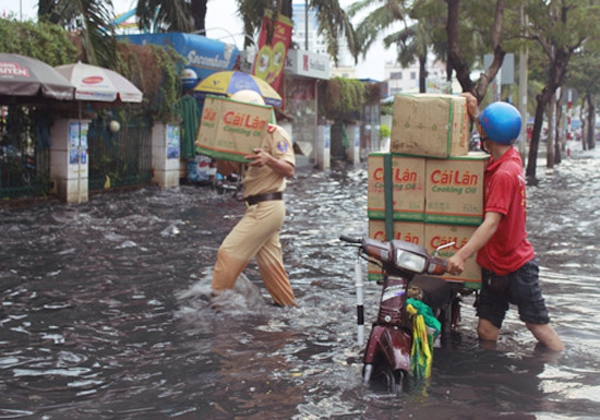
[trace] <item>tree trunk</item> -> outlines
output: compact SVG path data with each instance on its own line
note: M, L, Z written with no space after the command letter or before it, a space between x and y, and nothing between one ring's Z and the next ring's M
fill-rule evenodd
M494 56L493 62L490 66L481 76L476 85L470 80L470 70L465 62L462 58L459 41L458 30L460 22L460 0L446 0L448 5L447 25L446 27L448 43L448 60L455 72L457 79L461 85L463 91L473 93L481 104L489 85L498 72L502 65L505 52L501 46L501 40L503 17L503 13L505 0L497 0L496 3L493 28L491 28L492 34L492 44Z
M564 151L566 143L565 136L565 130L564 119L563 115L562 110L561 100L557 98L555 102L556 128L555 132L554 163L555 165L561 163L561 151Z
M54 0L38 0L38 21L42 22L43 21L52 23L57 24L60 20L60 16L57 15L55 11L56 7Z
M592 102L592 97L590 94L586 94L583 102L584 102L586 108L585 111L585 116L582 120L582 138L581 136L582 147L583 151L588 149L589 141L590 136L593 136L592 121L593 115L592 117L591 112L593 107Z
M548 133L546 146L546 168L554 168L554 150L556 127L556 96L552 95L549 100L549 104L546 109L548 110L548 128L547 133Z
M427 77L426 62L427 58L426 55L424 56L419 56L419 92L422 93L426 93L426 81Z
M282 0L281 10L280 13L285 16L289 17L290 19L293 17L293 13L292 0Z
M592 95L589 100L589 104L588 113L589 116L588 121L588 139L587 148L584 147L584 150L590 150L595 148L595 137L596 115L596 108L595 104L596 98Z
M537 185L536 173L538 149L539 149L540 136L542 129L543 118L545 111L552 96L552 93L549 93L549 89L545 87L541 94L539 94L536 98L537 103L533 128L526 168L526 177L529 185Z
M193 20L194 29L200 33L205 34L206 25L205 24L207 9L207 4L208 0L191 0L191 13Z
M456 74L457 79L465 92L474 92L474 85L470 78L470 71L466 64L462 59L459 41L459 18L460 0L447 0L448 7L447 22L446 28L448 41L448 61ZM482 98L475 95L480 102Z
M547 83L540 94L537 97L537 103L534 126L526 171L526 176L529 183L533 184L537 183L536 176L536 165L539 142L544 112L550 106L554 106L555 100L555 93L562 85L569 61L573 51L554 48L555 52L552 59L549 70ZM554 165L554 145L552 141L554 128L549 121L547 151L547 167L551 169Z

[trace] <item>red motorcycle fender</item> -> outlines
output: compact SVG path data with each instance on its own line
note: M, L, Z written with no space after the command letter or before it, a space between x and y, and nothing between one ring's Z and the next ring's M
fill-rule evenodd
M404 370L410 372L410 352L412 344L411 336L402 330L388 326L375 325L372 329L365 353L363 362L366 364L372 364L376 358L377 354L381 353L384 357L387 363L395 370Z

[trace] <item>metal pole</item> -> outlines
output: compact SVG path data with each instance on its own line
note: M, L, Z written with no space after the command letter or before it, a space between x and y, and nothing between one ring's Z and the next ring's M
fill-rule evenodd
M318 139L319 133L319 118L318 113L319 105L318 90L318 86L319 80L317 79L314 83L314 101L315 105L314 120L314 131L315 135L314 139L314 151L313 155L314 161L314 165L318 165L318 154L319 152L317 146Z
M571 140L572 138L572 89L568 87L567 94L567 141Z
M305 0L305 50L309 51L309 47L308 20L308 0Z
M523 46L520 52L519 65L519 99L518 106L523 122L520 137L521 141L517 143L517 148L521 156L523 164L526 165L527 151L528 143L527 145L528 137L527 131L528 113L527 107L528 99L528 94L527 90L528 84L528 46ZM523 5L521 5L521 23L525 36L527 33L527 17L525 14Z
M502 91L502 68L500 68L497 73L496 76L496 84L495 101L501 101L502 99L501 93Z
M355 280L357 303L357 320L358 334L357 338L358 344L362 346L364 343L364 313L363 292L362 271L361 260L358 256L355 266Z
M78 204L81 204L81 170L82 148L82 144L81 140L82 136L82 126L81 117L82 119L81 101L77 101L79 102L78 123L78 130L79 128L78 138L78 183L77 181L78 187Z

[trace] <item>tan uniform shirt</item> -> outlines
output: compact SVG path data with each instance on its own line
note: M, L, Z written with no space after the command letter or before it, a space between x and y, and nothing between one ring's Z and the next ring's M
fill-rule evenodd
M262 167L255 167L249 166L243 174L244 197L266 193L284 191L286 186L286 179L266 166ZM263 145L263 149L274 157L290 163L295 166L295 155L290 137L286 130L279 126L270 124L268 128L267 136Z

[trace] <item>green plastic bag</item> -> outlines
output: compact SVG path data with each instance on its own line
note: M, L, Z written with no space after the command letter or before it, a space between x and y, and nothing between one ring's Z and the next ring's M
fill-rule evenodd
M441 324L435 317L430 307L423 302L415 299L409 298L407 301L406 311L411 315L412 321L412 331L413 339L411 351L411 375L415 378L428 378L431 374L431 370L433 358L433 347L434 341L441 330Z

